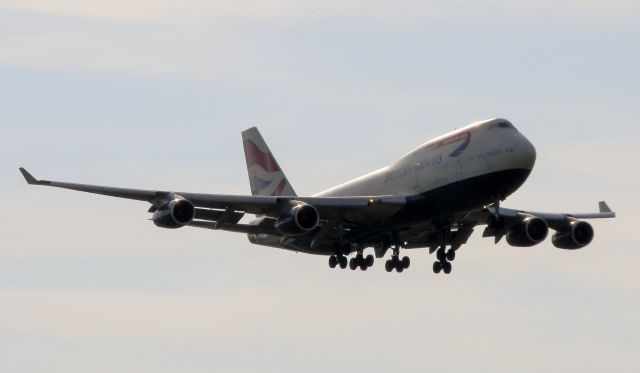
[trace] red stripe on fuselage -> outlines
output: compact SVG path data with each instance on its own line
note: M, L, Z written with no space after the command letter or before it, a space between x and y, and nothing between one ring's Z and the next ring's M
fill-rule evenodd
M245 139L243 142L249 166L258 165L266 171L271 172L276 172L281 171L272 155L261 150L249 139Z
M435 149L458 142L468 140L470 137L470 132L466 131L465 132L451 136L439 141L436 143L431 144L426 147L426 149Z

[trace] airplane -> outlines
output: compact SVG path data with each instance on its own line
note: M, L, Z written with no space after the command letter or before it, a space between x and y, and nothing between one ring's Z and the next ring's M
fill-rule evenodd
M476 227L484 225L483 237L493 237L496 244L504 237L509 245L519 247L535 246L545 240L550 229L555 231L550 241L559 249L574 250L587 246L594 238L594 231L587 219L614 218L615 214L604 201L599 202L599 211L592 213L548 213L527 211L502 207L501 203L524 183L532 171L536 158L536 151L532 143L507 120L498 118L474 123L426 142L384 167L311 196L298 196L256 127L241 132L252 195L228 195L133 189L43 180L38 180L21 166L20 171L28 184L49 186L147 202L151 204L149 211L156 226L171 229L187 226L245 233L251 243L299 252L328 256L329 267L364 271L373 266L375 258L384 258L390 249L392 255L385 262L385 271L401 273L410 266L409 256L400 257L400 249L428 248L430 254L436 253L433 272L449 274L458 249L467 242ZM256 217L247 223L240 222L247 213ZM363 256L366 248L373 248L373 254Z

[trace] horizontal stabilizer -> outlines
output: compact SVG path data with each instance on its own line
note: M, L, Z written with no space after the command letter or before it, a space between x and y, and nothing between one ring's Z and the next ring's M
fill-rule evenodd
M600 201L599 204L599 209L600 213L611 213L612 211L610 207L609 207L605 201Z

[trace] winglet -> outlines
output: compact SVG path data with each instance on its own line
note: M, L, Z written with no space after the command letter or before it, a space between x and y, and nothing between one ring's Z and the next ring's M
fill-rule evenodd
M27 170L22 167L19 168L19 169L28 184L38 184L38 180L30 174Z
M605 201L600 201L599 204L599 212L602 213L609 213L613 212L610 207L609 207Z

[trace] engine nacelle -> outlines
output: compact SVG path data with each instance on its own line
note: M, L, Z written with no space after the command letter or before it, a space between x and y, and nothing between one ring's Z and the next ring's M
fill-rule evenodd
M308 232L314 229L319 224L319 214L316 208L304 202L292 201L293 207L277 219L274 226L278 233L285 236L297 236Z
M159 227L173 229L182 227L190 223L193 219L195 215L195 208L191 202L182 198L177 198L164 205L154 212L153 219L154 224Z
M506 237L508 244L512 246L525 247L533 246L543 241L547 237L548 231L548 224L544 219L537 217L526 217L520 222L513 226L508 233Z
M552 238L552 242L555 247L562 249L572 250L581 248L589 244L592 240L594 235L594 231L592 227L589 223L582 221L571 221L566 229L561 230L555 233Z

